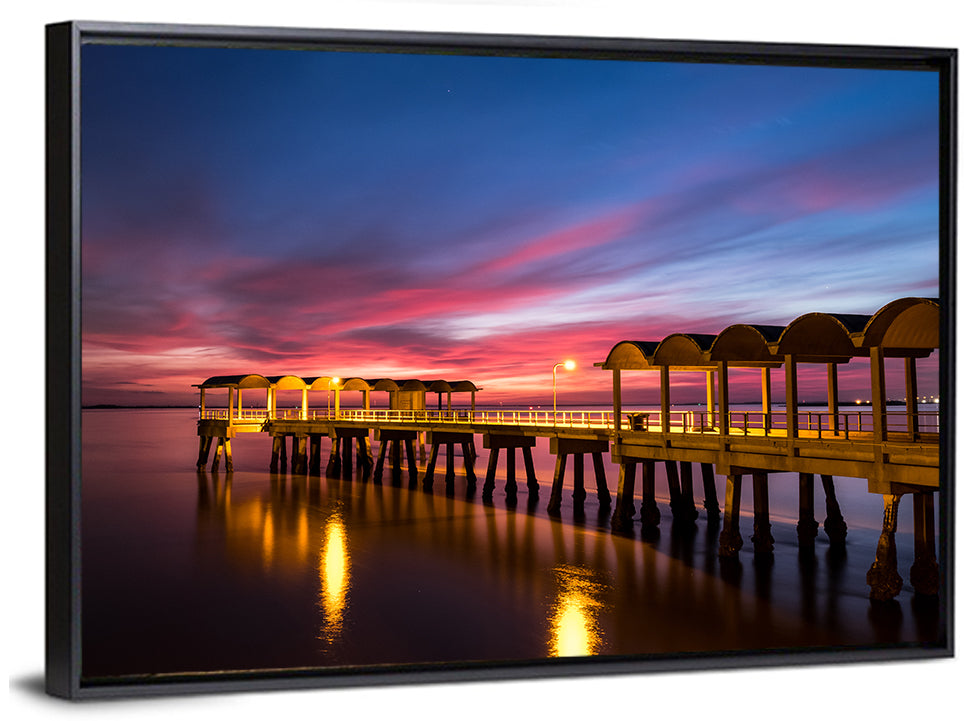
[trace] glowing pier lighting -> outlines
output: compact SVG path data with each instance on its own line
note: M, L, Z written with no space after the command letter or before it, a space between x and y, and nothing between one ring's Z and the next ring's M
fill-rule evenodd
M553 411L555 415L557 409L556 396L556 372L559 367L563 367L567 370L573 370L576 366L575 361L571 360L566 360L566 361L555 364L552 369L553 397Z

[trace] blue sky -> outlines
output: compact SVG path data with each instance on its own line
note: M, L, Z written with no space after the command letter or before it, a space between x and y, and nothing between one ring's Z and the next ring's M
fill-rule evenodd
M620 340L657 340L675 331L714 333L737 321L783 325L805 312L872 313L894 298L938 294L938 77L933 72L269 50L87 45L82 57L84 402L191 402L190 384L216 374L249 372L472 379L486 388L486 397L544 401L552 363L574 356L579 368L566 380L579 399L605 398L609 375L592 367ZM860 369L840 394L859 397L869 380ZM932 370L923 374L921 392L937 392Z

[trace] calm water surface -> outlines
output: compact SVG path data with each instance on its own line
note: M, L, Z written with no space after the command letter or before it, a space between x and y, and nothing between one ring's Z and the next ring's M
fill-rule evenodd
M82 600L83 672L86 677L250 669L539 659L557 656L678 653L775 648L840 648L927 642L940 636L935 606L915 599L908 580L913 550L910 500L902 506L897 552L905 587L895 603L880 609L870 606L865 579L880 531L882 504L859 479L838 479L837 494L850 529L845 554L831 553L822 531L814 552L799 554L796 535L796 476L771 476L770 499L776 550L772 563L753 559L751 517L742 519L745 546L736 563L722 565L717 557L718 528L702 512L695 528L673 527L664 476L656 476L663 514L659 538L613 536L596 500L591 462L586 471L587 502L581 512L572 506L570 477L560 520L545 514L554 461L543 438L534 452L542 493L530 496L520 473L518 502L514 507L503 494L504 469L491 504L480 499L487 452L478 441L479 488L471 494L461 473L448 493L444 486L445 453L440 455L433 492L392 486L387 468L383 483L268 473L271 441L261 434L242 434L234 443L235 473L195 472L197 441L194 410L90 410L83 413ZM616 466L607 465L608 487L615 493ZM817 483L818 519L822 520L822 491ZM744 489L744 508L752 510L751 491ZM717 477L717 492L722 500L724 478Z

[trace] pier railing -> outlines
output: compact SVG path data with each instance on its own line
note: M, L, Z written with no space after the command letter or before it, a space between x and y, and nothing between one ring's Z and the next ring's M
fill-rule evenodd
M614 430L614 413L610 410L537 410L465 409L441 410L340 409L337 414L332 410L303 410L295 409L276 409L270 413L265 409L236 409L231 422L241 424L263 423L270 420L291 421L340 421L382 424L405 423L577 428ZM851 440L872 435L874 430L874 413L870 410L831 412L824 410L800 410L795 416L797 435L810 438ZM744 436L786 436L788 416L784 411L730 410L727 414L726 434ZM939 430L939 414L935 410L908 414L904 409L884 413L887 432L923 441L936 440ZM708 410L673 410L668 417L668 430L674 433L711 434L720 435L720 413ZM661 411L626 411L622 415L621 430L631 432L660 432L663 428ZM205 409L199 416L203 419L228 421L228 409Z
M835 413L806 410L797 412L794 417L798 434L813 438L845 439L865 437L874 432L874 415L872 411L848 411ZM759 436L773 435L786 436L788 416L785 412L768 412L761 410L732 410L727 413L726 433L730 435ZM912 434L918 440L936 437L939 432L939 413L935 411L911 413L901 410L884 413L887 433L906 435ZM721 434L720 414L716 412L687 410L670 412L669 431L699 434ZM630 430L656 432L662 431L662 416L660 411L626 412L627 422L624 427Z

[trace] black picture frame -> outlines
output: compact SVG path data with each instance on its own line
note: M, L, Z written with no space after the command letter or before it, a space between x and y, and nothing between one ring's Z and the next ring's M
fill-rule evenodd
M47 178L46 435L47 611L46 690L52 695L73 698L348 686L396 683L507 679L769 666L831 662L826 656L788 652L779 654L739 653L693 657L608 658L570 664L514 663L464 666L454 664L434 669L400 667L379 669L255 671L211 677L185 676L86 686L81 675L80 588L81 411L80 164L80 47L85 43L155 44L318 49L353 49L378 52L466 53L474 55L591 58L930 70L939 73L941 101L940 173L941 319L941 399L953 399L955 356L956 166L957 144L956 51L951 49L524 36L138 24L98 22L65 22L47 26ZM940 658L953 655L953 610L954 403L941 405L941 508L939 537L946 644L918 648L849 650L835 653L832 662L865 662L892 659Z

